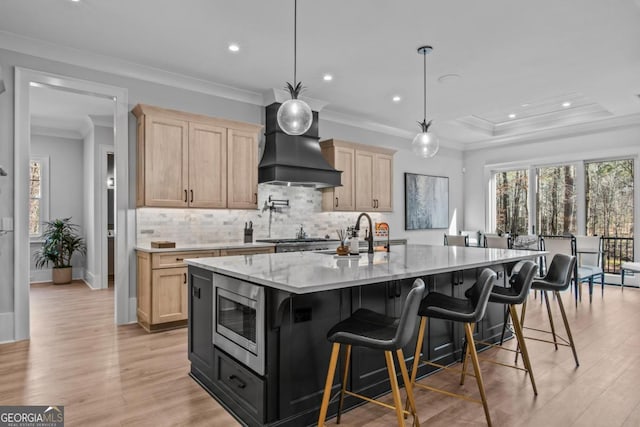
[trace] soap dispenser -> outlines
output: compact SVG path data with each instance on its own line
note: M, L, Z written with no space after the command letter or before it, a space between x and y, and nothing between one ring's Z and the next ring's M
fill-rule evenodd
M353 233L350 242L350 251L349 251L351 255L359 255L359 243L358 230L353 229Z

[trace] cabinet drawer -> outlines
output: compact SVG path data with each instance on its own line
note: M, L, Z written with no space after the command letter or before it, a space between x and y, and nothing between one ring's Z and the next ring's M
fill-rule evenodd
M220 256L246 255L261 254L270 253L274 253L274 247L267 247L263 248L245 248L223 249L220 250Z
M218 250L212 250L210 251L193 251L171 252L165 252L153 253L152 258L152 269L163 268L185 267L184 259L206 257L212 257L220 255Z
M222 352L218 349L214 347L214 364L215 376L214 380L217 387L223 390L232 400L260 422L264 422L265 409L265 383L262 379Z

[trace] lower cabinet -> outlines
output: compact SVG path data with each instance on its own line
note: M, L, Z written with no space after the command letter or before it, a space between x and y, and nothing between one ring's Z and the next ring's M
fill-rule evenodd
M219 256L219 251L210 251L156 252L152 253L137 251L137 315L138 323L146 330L150 332L186 326L188 314L188 282L187 277L188 271L183 259L192 258Z
M189 358L191 362L191 375L247 426L292 426L312 425L316 422L323 392L332 346L327 339L327 333L334 324L348 317L359 308L366 308L398 317L414 279L407 279L372 285L300 295L295 295L265 287L265 312L257 315L265 318L265 375L259 375L213 344L213 273L190 265L188 274L189 290ZM351 366L348 376L348 385L352 391L373 397L386 392L390 389L384 356L381 352L354 347L351 354ZM427 331L421 350L424 358L443 364L453 363L460 358L464 336L462 324L429 318ZM445 273L424 278L429 292L435 291L459 297L473 284L480 271ZM502 319L503 309L500 304L489 305L487 312L490 316L477 326L476 334L478 338L494 336L497 329L497 319ZM408 369L412 368L418 327L417 323L414 336L403 350ZM344 347L334 377L333 394L339 391L344 364ZM347 395L344 404L346 409L362 402ZM419 369L418 377L422 377L435 369L425 365ZM329 407L329 416L336 413L338 404L335 400Z
M213 324L213 294L212 271L190 267L188 275L189 288L188 293L189 298L188 311L189 326L188 333L188 354L192 367L192 371L198 379L209 387L213 385L214 373L213 348L212 340Z

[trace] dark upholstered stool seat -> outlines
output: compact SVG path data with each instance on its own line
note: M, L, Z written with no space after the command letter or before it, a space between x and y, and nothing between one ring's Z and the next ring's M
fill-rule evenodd
M323 427L326 419L335 372L341 345L346 347L345 359L337 416L337 424L340 420L345 395L362 399L389 408L389 405L350 391L347 387L351 350L352 346L359 346L383 351L385 357L394 403L391 408L395 409L399 427L404 425L404 415L410 413L403 410L393 356L395 351L405 386L410 411L414 419L414 425L419 427L419 421L417 417L414 399L402 348L408 343L415 331L415 327L418 319L417 312L425 292L425 283L420 279L416 279L405 300L400 318L394 318L363 308L357 310L348 318L334 325L327 334L328 341L333 343L331 356L318 421L318 426Z
M355 346L364 346L370 348L384 350L396 350L398 348L398 340L394 339L397 331L398 319L386 316L367 309L359 309L348 318L332 327L327 334L327 339L331 342L338 342L344 344L349 344Z
M458 298L436 292L431 292L422 300L418 313L419 316L448 320L466 323L477 322L474 317L475 311L475 307L472 301L467 298Z

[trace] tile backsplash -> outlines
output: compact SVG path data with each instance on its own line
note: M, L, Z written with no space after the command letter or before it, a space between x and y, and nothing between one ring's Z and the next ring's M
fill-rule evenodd
M179 246L218 242L242 242L244 236L243 231L246 222L253 221L253 240L268 238L294 238L301 225L310 237L323 237L327 235L336 239L336 229L355 225L358 212L323 212L321 207L322 191L301 187L290 187L266 184L259 184L258 210L204 209L146 208L136 209L136 245L144 246L155 240L165 240L174 241ZM268 201L270 195L274 199L289 199L289 205L270 209ZM387 214L377 213L370 213L373 222L388 221ZM361 224L362 228L367 227L366 221Z

